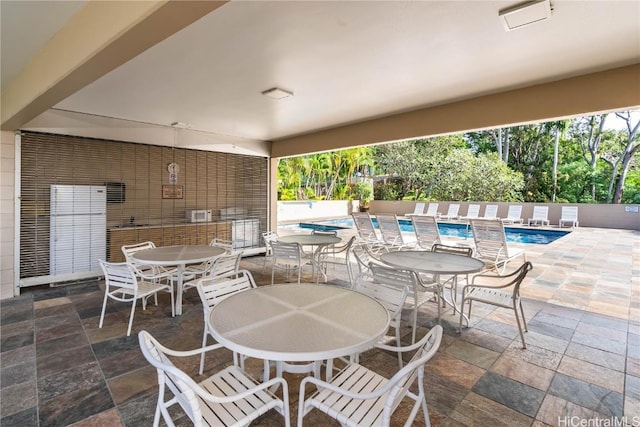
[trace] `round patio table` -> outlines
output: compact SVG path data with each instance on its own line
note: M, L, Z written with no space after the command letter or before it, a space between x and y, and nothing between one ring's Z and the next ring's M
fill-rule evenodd
M447 300L443 292L441 292L441 296L444 302L450 305L454 311L459 310L464 317L467 318L462 312L462 307L458 308L456 304L457 282L457 276L461 274L469 274L481 271L485 268L485 263L479 259L455 254L429 251L399 251L381 254L380 258L383 262L391 266L404 269L412 270L419 273L434 274L439 281L438 275L454 275L451 295L452 301Z
M180 245L176 246L167 246L141 250L131 255L133 259L142 264L162 266L177 266L177 284L176 307L175 311L176 315L182 315L182 310L183 276L186 265L201 263L225 253L224 248L205 245Z
M303 246L318 246L311 254L311 259L313 271L314 276L317 268L320 273L321 269L318 260L319 253L324 246L334 245L339 243L343 240L340 237L323 234L295 234L284 236L278 238L278 242L289 243L297 243Z
M217 341L231 350L250 357L279 362L279 375L283 365L285 371L298 373L293 366L283 362L320 362L327 359L327 376L331 375L333 358L357 354L374 346L387 332L390 320L387 309L373 298L351 290L335 286L312 284L277 284L257 288L237 293L221 301L211 310L208 321L211 334ZM319 376L319 363L313 363L313 367L306 370Z

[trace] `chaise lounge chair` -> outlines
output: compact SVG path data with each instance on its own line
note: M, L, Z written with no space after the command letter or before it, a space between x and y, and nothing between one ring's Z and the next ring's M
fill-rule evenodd
M405 214L406 217L409 217L415 215L422 215L424 210L425 204L424 202L417 202L414 207L414 211L411 213Z
M484 214L480 219L494 220L498 219L497 215L498 209L498 205L492 204L490 205L486 205Z
M533 217L528 219L528 226L534 224L539 223L544 226L545 225L549 225L550 222L548 218L548 206L534 206L533 211Z
M561 210L561 217L559 223L559 227L563 227L565 223L570 223L572 227L578 227L579 224L578 219L578 206L563 206Z
M523 224L523 220L521 216L522 209L522 205L510 205L508 209L507 217L502 219L503 224L517 224L515 223Z
M460 216L459 219L464 220L476 219L479 218L480 206L479 204L469 204L468 208L467 215L463 216Z
M502 275L506 268L508 262L520 256L522 256L526 263L526 255L523 249L509 247L506 241L506 237L503 224L500 220L471 220L471 227L475 244L475 257L485 261L487 270L494 270L498 275Z
M454 219L458 219L458 214L460 206L459 204L450 204L448 208L448 210L446 214L440 216L440 219L446 219L450 220Z

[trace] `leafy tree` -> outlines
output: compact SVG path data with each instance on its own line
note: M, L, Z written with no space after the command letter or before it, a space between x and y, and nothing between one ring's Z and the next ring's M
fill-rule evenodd
M434 195L437 200L484 201L522 201L521 192L524 184L522 174L511 170L498 156L497 153L483 153L475 157L470 149L455 149L443 160L443 167L434 189Z
M615 180L615 190L612 200L613 203L621 203L622 201L626 178L631 167L636 165L638 160L636 155L640 149L640 136L639 132L640 126L640 118L634 124L630 112L626 112L616 113L616 116L625 121L626 127L626 132L621 133L620 144L623 147L617 160L609 162L612 168L612 173L611 184L613 184ZM611 193L611 185L609 186L609 196Z
M458 147L464 147L468 145L461 134L439 137L399 142L377 146L375 153L377 171L384 175L388 175L393 183L393 191L398 199L410 198L415 199L429 199L433 197L433 183L436 182L443 166L443 159L453 150Z

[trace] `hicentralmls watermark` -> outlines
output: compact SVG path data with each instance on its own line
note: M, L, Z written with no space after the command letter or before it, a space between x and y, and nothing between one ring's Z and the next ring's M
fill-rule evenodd
M628 416L620 417L598 418L585 418L577 416L566 416L564 417L558 417L557 427L640 427L640 416L626 417Z

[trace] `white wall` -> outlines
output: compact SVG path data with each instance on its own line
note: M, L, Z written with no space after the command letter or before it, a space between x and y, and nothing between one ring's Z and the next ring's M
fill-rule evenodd
M282 223L315 219L332 218L351 215L352 209L358 210L358 201L278 201L277 206L277 222Z
M14 215L15 193L15 154L14 133L9 131L2 131L0 134L0 299L10 298L14 296L14 268L15 220Z

